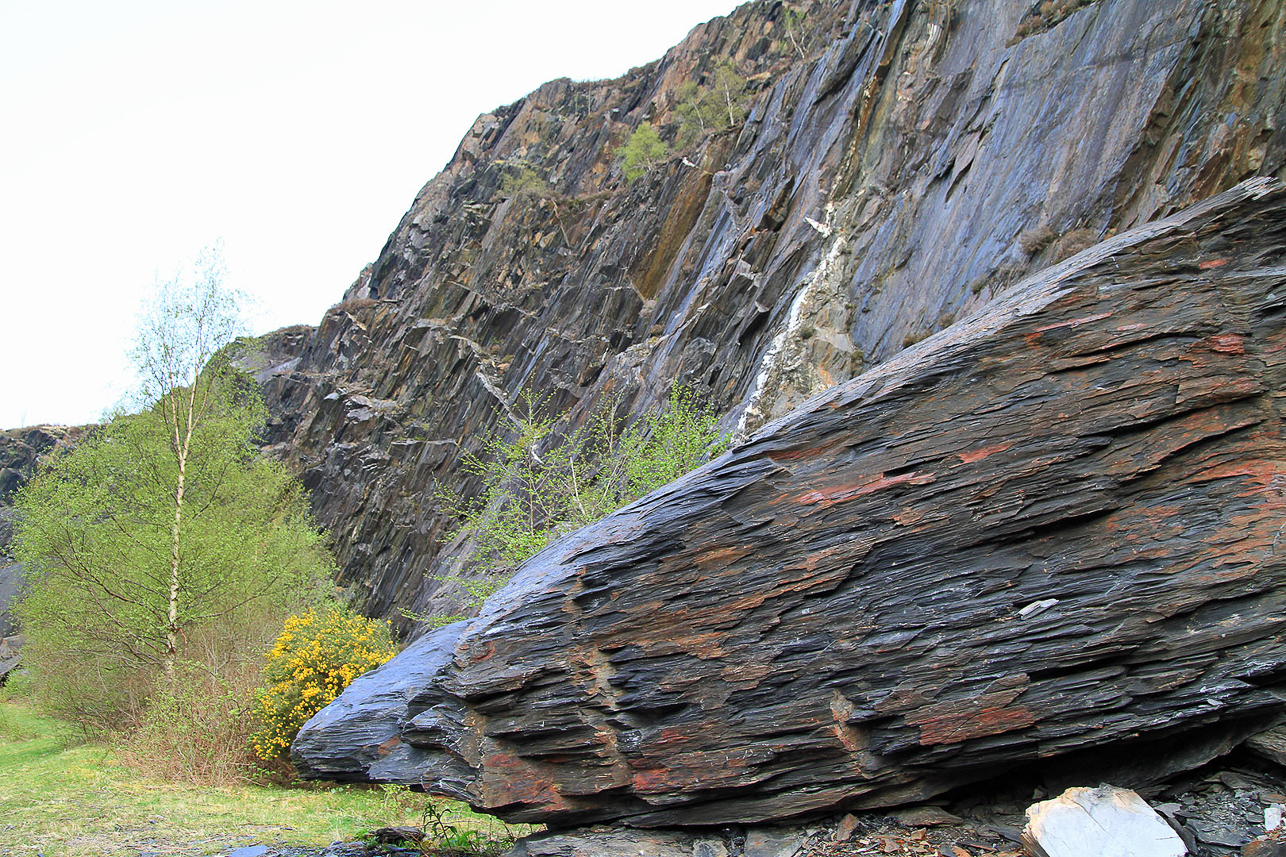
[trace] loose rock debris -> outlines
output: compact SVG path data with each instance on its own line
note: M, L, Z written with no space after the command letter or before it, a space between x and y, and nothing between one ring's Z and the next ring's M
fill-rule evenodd
M571 828L529 838L512 850L512 857L654 857L671 854L695 857L988 857L1032 857L1020 842L1028 808L1060 793L1036 780L1016 780L1012 783L933 804L895 810L846 814L793 827L766 826L672 829L634 829L619 827ZM1286 857L1286 769L1249 755L1235 755L1157 787L1138 790L1142 799L1175 828L1192 857ZM421 854L454 857L462 852L439 848L425 839L422 852L408 840L380 843L373 834L367 841L303 848L269 847L262 857L414 857ZM209 855L208 845L197 850L165 849L165 855Z
M1142 798L1175 829L1192 857L1273 857L1286 854L1286 825L1280 824L1286 812L1286 770L1244 759L1190 773L1163 786L1142 790ZM1031 857L1020 841L1028 806L1055 797L1040 787L1026 782L1005 793L981 794L939 807L917 807L913 811L956 816L956 822L908 824L893 815L877 813L854 814L839 819L829 827L826 841L816 841L804 852L810 857L855 857L859 855L893 855L899 857ZM914 818L907 809L902 811L902 819Z

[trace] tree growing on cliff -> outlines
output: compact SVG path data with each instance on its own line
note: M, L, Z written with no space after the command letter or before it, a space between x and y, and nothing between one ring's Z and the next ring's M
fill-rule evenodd
M223 348L239 330L237 301L222 285L222 268L215 254L202 258L193 281L165 281L141 319L134 357L142 380L138 413L119 413L73 450L58 456L19 494L18 556L24 567L25 588L16 609L27 637L24 656L54 709L92 726L135 710L158 675L172 675L186 634L205 625L236 626L267 609L285 609L310 579L328 569L328 560L298 483L280 464L261 458L254 441L266 411L251 378L232 367Z
M740 75L730 59L722 57L705 77L706 82L700 86L694 81L685 81L676 91L677 104L675 111L679 118L677 145L683 149L695 144L708 132L737 126L746 117L749 92L748 83Z
M655 129L650 123L644 122L638 126L621 149L624 174L627 180L631 184L645 173L649 168L663 160L668 155L668 148Z

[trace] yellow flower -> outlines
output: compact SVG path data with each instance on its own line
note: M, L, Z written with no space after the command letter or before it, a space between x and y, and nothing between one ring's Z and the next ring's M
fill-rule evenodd
M259 757L269 759L283 754L304 722L333 699L358 676L391 658L396 652L388 623L372 621L338 608L327 608L320 615L314 610L292 616L284 623L283 631L267 654L264 669L265 684L258 694L256 709L259 726L251 745Z

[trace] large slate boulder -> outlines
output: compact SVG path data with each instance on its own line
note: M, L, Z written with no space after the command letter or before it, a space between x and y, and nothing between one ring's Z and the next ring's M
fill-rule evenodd
M450 661L453 646L463 629L463 623L455 623L422 636L391 662L354 680L348 693L323 709L309 721L310 728L301 734L293 749L298 756L310 760L309 775L334 779L361 777L374 769L376 777L384 766L399 763L411 748L402 745L400 732L405 727L409 701L434 679L441 667ZM343 732L346 741L341 753L327 738L337 728Z
M858 377L813 398L707 466L561 541L531 560L460 634L450 657L432 662L425 685L389 716L403 748L401 761L364 776L422 784L512 820L566 824L617 818L638 826L723 824L911 802L1023 765L1081 764L1106 771L1106 759L1136 762L1112 781L1130 787L1178 766L1195 766L1282 715L1286 686L1286 443L1282 421L1286 390L1286 193L1275 179L1255 179L1168 218L1114 237L1011 288L985 309ZM351 755L353 733L379 675L403 675L414 653L401 656L335 702L357 719L321 714L301 732L294 758L304 772L332 770L328 758Z

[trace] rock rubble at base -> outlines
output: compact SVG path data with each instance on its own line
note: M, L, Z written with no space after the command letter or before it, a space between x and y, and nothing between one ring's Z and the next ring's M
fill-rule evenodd
M851 813L798 826L738 826L698 829L641 830L622 827L571 828L528 836L510 852L511 857L550 855L587 857L652 857L675 854L679 857L1026 857L1020 839L1028 810L1049 798L1038 777L995 784L938 804L924 804L893 812L878 811ZM1286 801L1286 769L1266 765L1244 754L1237 763L1228 760L1146 791L1145 801L1172 824L1196 857L1279 857L1286 848L1282 828L1268 834L1263 823L1264 811ZM419 850L386 836L388 843L342 842L312 848L269 846L263 857L417 857ZM1199 829L1218 839L1238 839L1245 846L1223 846L1199 837ZM436 852L433 842L425 842L428 855L465 857L457 852ZM164 853L187 854L177 843Z

